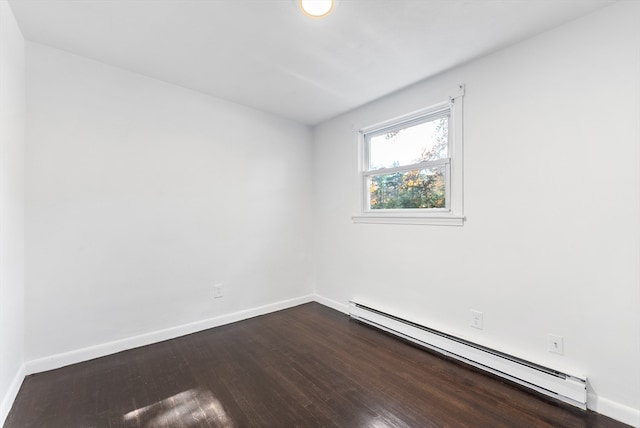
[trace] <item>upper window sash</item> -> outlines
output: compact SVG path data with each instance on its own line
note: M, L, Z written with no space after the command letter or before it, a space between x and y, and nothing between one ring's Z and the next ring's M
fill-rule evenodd
M450 107L448 103L439 109L430 112L426 114L422 114L416 117L411 117L403 121L394 123L385 127L383 123L381 128L376 128L372 130L365 130L361 131L364 141L364 162L362 172L367 173L371 171L380 172L384 171L391 172L395 172L397 168L401 168L396 171L407 171L402 167L409 166L414 166L408 170L417 168L414 168L427 162L417 162L409 163L395 167L382 167L374 169L371 166L371 140L376 137L438 120L444 118L450 119ZM447 144L447 157L450 157L451 147L451 137ZM433 166L440 165L439 161L446 159L444 158L428 162L433 162Z

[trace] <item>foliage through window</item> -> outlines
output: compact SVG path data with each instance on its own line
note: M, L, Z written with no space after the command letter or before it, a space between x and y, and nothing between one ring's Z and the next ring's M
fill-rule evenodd
M402 128L386 131L367 136L369 156L369 181L368 179L370 209L446 208L446 188L448 156L448 112L444 117L426 118L423 123L410 124Z

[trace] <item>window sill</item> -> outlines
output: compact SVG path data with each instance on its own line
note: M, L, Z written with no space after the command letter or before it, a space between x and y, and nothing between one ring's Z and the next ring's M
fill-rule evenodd
M364 215L356 215L352 216L353 223L384 224L398 224L421 225L448 226L463 226L466 217L462 216L441 215L441 216L434 215L430 216L391 215L371 214Z

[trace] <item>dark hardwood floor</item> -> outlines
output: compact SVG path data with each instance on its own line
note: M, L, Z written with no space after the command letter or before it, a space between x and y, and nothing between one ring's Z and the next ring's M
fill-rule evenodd
M385 427L622 427L626 425L592 412L584 412L543 399L464 365L437 356L349 319L344 315L315 303L311 303L271 314L32 376L26 378L5 424L4 428L47 427L65 428L84 427Z

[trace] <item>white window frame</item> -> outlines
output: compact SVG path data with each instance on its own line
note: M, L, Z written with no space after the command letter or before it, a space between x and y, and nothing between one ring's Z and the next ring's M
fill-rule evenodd
M463 226L465 219L463 212L463 109L464 85L459 85L449 99L429 107L360 129L358 133L358 161L356 214L352 218L355 223L412 224L454 226ZM441 117L448 114L448 139L448 158L404 166L372 170L369 166L369 142L371 137L387 132ZM445 164L445 198L446 208L378 209L370 209L369 177L377 174L428 168Z

